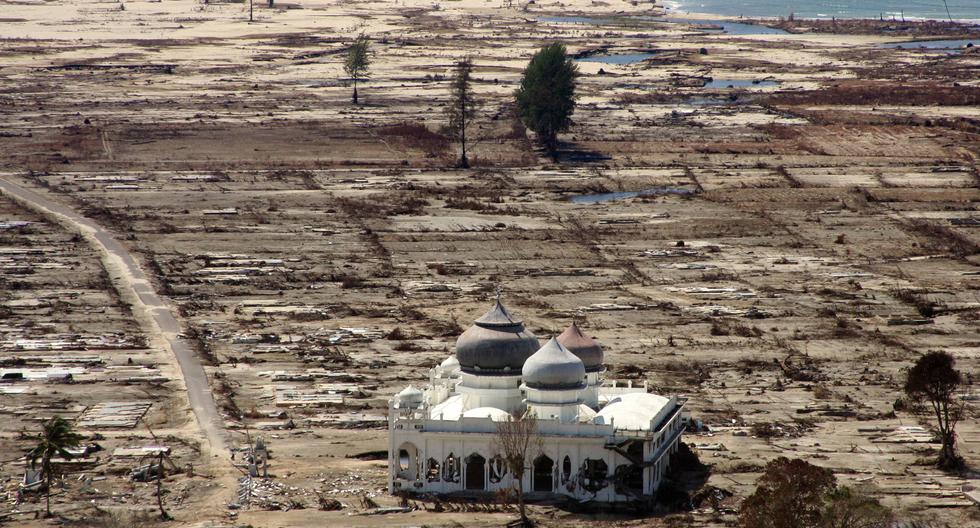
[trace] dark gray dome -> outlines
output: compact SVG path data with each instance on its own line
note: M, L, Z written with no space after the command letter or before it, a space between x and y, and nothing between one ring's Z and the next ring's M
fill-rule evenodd
M560 390L581 389L586 387L585 377L586 373L584 365L580 359L559 343L558 339L552 338L539 350L526 361L522 369L523 383L530 388L545 390Z
M580 358L584 364L587 372L593 372L603 370L604 352L597 342L582 333L573 321L572 325L556 338L560 343L573 354Z
M512 316L498 300L493 308L481 317L456 340L456 355L462 371L470 374L497 375L519 375L525 361L541 346L538 339L530 332L525 329L521 320Z

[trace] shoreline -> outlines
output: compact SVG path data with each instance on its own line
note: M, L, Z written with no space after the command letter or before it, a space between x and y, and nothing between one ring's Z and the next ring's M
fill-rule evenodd
M670 17L676 15L699 20L711 20L749 21L753 20L772 21L786 20L787 16L767 16L735 15L697 11L686 11L683 3L677 0L664 0L660 5L665 11L665 17ZM931 22L951 23L948 18L933 18L914 16L905 16L901 19L897 18L855 17L841 17L827 16L807 17L794 15L794 20L807 21L829 21L834 19L843 21L858 20L888 21L914 23ZM980 17L976 18L953 18L952 23L967 25L980 25Z

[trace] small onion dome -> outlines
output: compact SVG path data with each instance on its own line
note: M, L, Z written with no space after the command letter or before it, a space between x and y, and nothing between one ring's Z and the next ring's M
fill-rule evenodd
M517 375L524 363L540 346L538 339L530 332L526 330L521 320L512 316L498 300L494 307L480 318L456 340L456 357L463 372L480 375Z
M449 355L444 361L440 363L440 367L446 369L450 370L459 368L459 362L455 355Z
M420 406L423 401L423 394L421 391L410 385L398 393L394 398L396 408L412 408Z
M443 378L453 378L458 376L460 369L460 365L455 355L451 355L446 359L435 369L436 377Z
M586 372L594 372L603 370L603 364L604 354L602 349L596 341L582 333L578 326L573 322L562 334L557 337L558 342L575 355L581 359L585 366Z
M552 338L526 361L522 370L524 384L529 388L545 390L560 390L581 389L586 387L585 379L586 373L583 362L558 342L556 338Z

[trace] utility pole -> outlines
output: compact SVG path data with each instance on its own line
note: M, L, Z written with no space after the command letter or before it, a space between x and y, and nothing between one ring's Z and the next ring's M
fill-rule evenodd
M947 13L947 17L952 24L953 20L948 7L948 3L947 0L943 0L944 5Z
M253 22L253 0L249 0L249 23Z
M469 165L466 152L466 115L467 109L465 92L460 98L461 124L461 135L462 151L460 164L461 168L469 168Z

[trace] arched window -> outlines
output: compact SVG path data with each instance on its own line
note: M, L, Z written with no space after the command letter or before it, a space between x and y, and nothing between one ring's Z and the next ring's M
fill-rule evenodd
M490 459L489 464L489 481L494 484L499 483L508 472L508 469L505 461L499 454Z
M397 461L398 477L403 479L414 480L418 477L418 450L412 443L404 443L399 447Z
M608 466L604 460L600 459L586 459L583 463L580 475L580 483L582 488L590 492L595 493L607 486Z
M440 479L440 464L437 460L433 458L429 458L427 461L426 474L426 480L429 482L438 482Z
M451 483L459 483L460 479L460 461L458 456L456 456L451 452L444 461L443 468L443 481Z
M553 476L554 468L554 461L544 454L534 459L533 466L532 490L536 492L551 492L554 488Z
M569 456L565 455L562 465L562 483L567 483L571 477L572 463Z
M465 483L465 490L486 490L486 459L477 453L472 453L466 460Z

